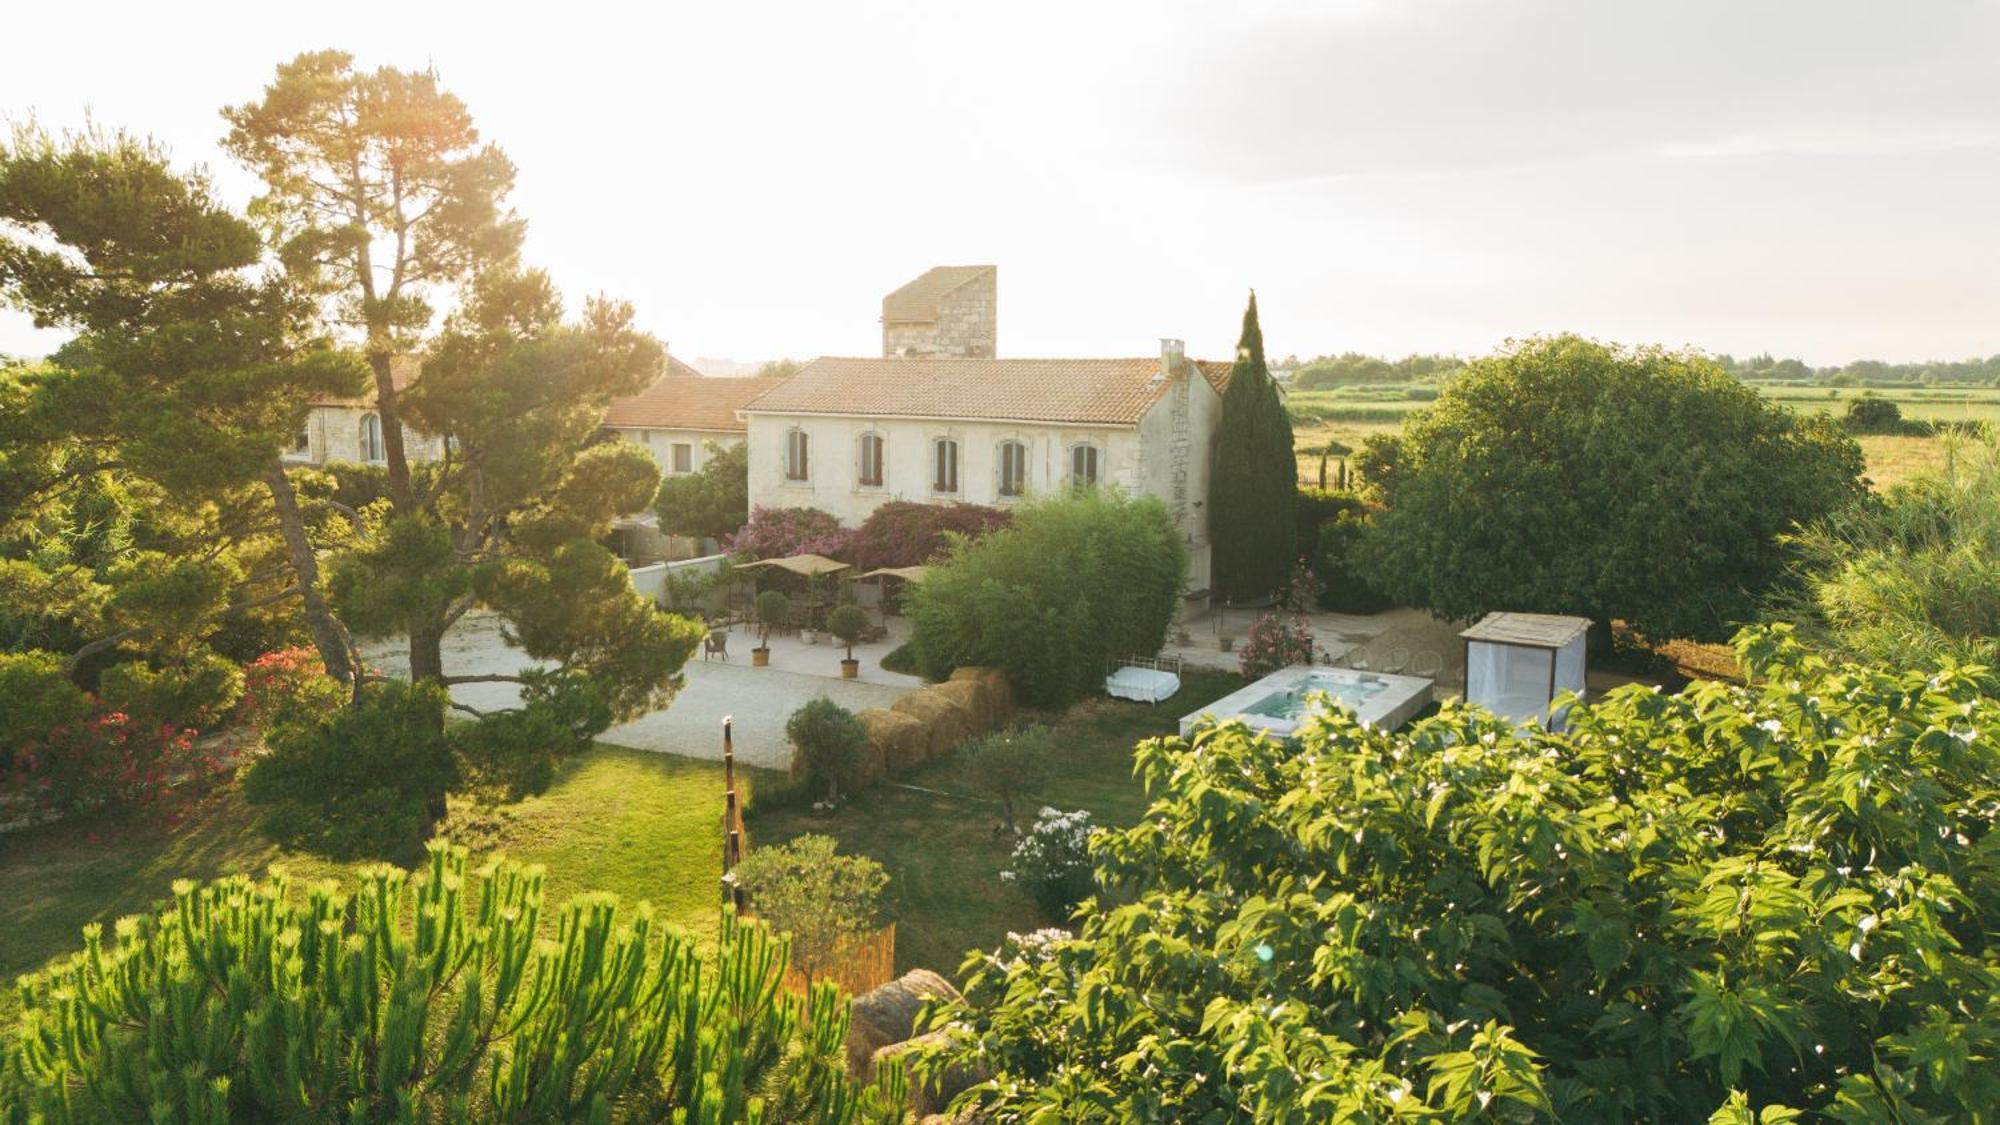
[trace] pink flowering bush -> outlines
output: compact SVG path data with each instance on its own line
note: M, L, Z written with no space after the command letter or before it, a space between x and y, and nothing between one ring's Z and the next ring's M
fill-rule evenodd
M1292 616L1277 612L1268 612L1256 619L1250 627L1240 654L1243 675L1254 679L1288 666L1313 663L1315 649L1314 639L1307 621L1301 616Z
M237 704L236 717L239 722L262 731L274 723L295 716L302 719L329 715L345 701L346 693L340 684L326 675L324 663L315 648L300 646L266 653L244 667L242 694Z
M851 535L842 558L863 570L921 565L934 561L946 550L949 534L956 533L974 541L1013 522L1009 511L975 504L931 504L909 501L891 501L878 507Z
M771 508L759 506L752 510L750 517L741 530L727 541L730 554L757 560L809 553L833 556L843 553L851 535L832 514L813 508Z
M8 796L41 814L54 816L98 812L128 818L142 812L169 827L179 822L206 792L213 779L227 768L217 750L197 748L192 730L146 724L100 703L83 720L58 726L18 749L8 774L1 781Z

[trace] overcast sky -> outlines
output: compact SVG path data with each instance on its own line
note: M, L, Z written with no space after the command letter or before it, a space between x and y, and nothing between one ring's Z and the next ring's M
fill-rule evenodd
M1799 355L1814 363L1966 357L2000 350L2000 2L1679 0L1475 3L1423 0L1158 4L680 2L643 5L344 3L33 4L10 7L0 58L0 112L65 127L85 118L154 135L246 201L257 185L219 153L220 106L255 98L279 61L307 48L345 48L365 65L432 66L520 167L515 205L530 224L526 252L574 298L598 291L626 297L679 357L878 353L880 296L934 263L1000 266L999 352L1010 356L1150 354L1170 334L1203 356L1230 355L1245 290L1257 288L1270 353L1486 351L1508 337L1571 330L1613 340ZM0 312L0 352L42 353L58 340Z

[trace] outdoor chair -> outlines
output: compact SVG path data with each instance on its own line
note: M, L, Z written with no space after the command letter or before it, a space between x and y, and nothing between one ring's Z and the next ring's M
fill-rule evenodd
M1369 655L1364 647L1357 647L1347 655L1347 667L1357 671L1368 671L1371 666Z
M1436 680L1442 671L1443 659L1439 654L1433 651L1425 651L1416 655L1410 666L1410 674L1420 677Z
M1411 656L1409 648L1397 647L1391 650L1386 660L1378 670L1391 674L1398 674L1403 672L1410 662Z
M728 661L727 645L729 633L724 629L713 629L706 636L703 647L703 659L707 660L712 656L719 656L724 662Z

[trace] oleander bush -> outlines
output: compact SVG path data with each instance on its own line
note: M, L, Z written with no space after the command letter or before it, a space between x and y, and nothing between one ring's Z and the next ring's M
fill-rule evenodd
M953 534L975 540L1011 522L1009 511L970 503L934 504L912 501L890 501L879 506L851 533L841 557L862 571L885 567L906 567L930 563L948 549Z
M894 1066L872 1087L852 1083L845 1070L846 1001L828 984L799 999L781 989L788 945L758 925L725 919L715 950L608 894L583 894L563 905L552 931L544 931L542 870L503 862L469 874L463 849L434 842L420 876L384 864L366 868L352 893L323 882L298 895L281 873L259 883L239 875L202 886L183 880L160 911L84 929L84 949L20 983L23 1008L0 1065L0 1119L25 1122L226 1121L362 1122L735 1121L891 1122L901 1120L905 1088Z
M1826 663L1778 627L1737 638L1750 683L1699 682L1674 695L1630 685L1573 712L1567 732L1524 729L1456 704L1400 733L1369 731L1338 708L1307 721L1295 746L1255 736L1239 722L1141 744L1136 762L1154 802L1142 824L1097 834L1092 850L1106 894L1082 906L1076 939L968 959L964 1000L939 1014L945 1041L930 1061L980 1064L991 1077L958 1100L1002 1119L1105 1122L1387 1120L1778 1121L1804 1114L1840 1121L1990 1121L2000 1101L2000 685L1991 669L1948 662L1914 673Z
M729 553L740 558L759 560L811 553L831 556L843 551L851 533L843 529L837 517L816 508L771 508L759 506L752 509L748 521L726 542Z

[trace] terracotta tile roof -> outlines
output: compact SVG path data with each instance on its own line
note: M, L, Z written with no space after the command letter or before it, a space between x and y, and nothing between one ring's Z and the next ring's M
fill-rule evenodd
M938 318L940 301L946 294L979 277L997 271L994 265L936 266L883 298L882 319L883 323L934 323Z
M611 403L603 424L611 428L680 429L743 433L748 426L736 413L752 400L787 382L782 377L753 377L733 378L693 376L687 378L671 368L669 374L657 380L643 392Z
M1119 359L984 359L947 357L865 358L822 357L811 362L780 386L754 401L747 409L756 413L947 418L1133 426L1166 389L1158 357ZM1226 387L1229 364L1195 360L1199 371L1219 393Z

